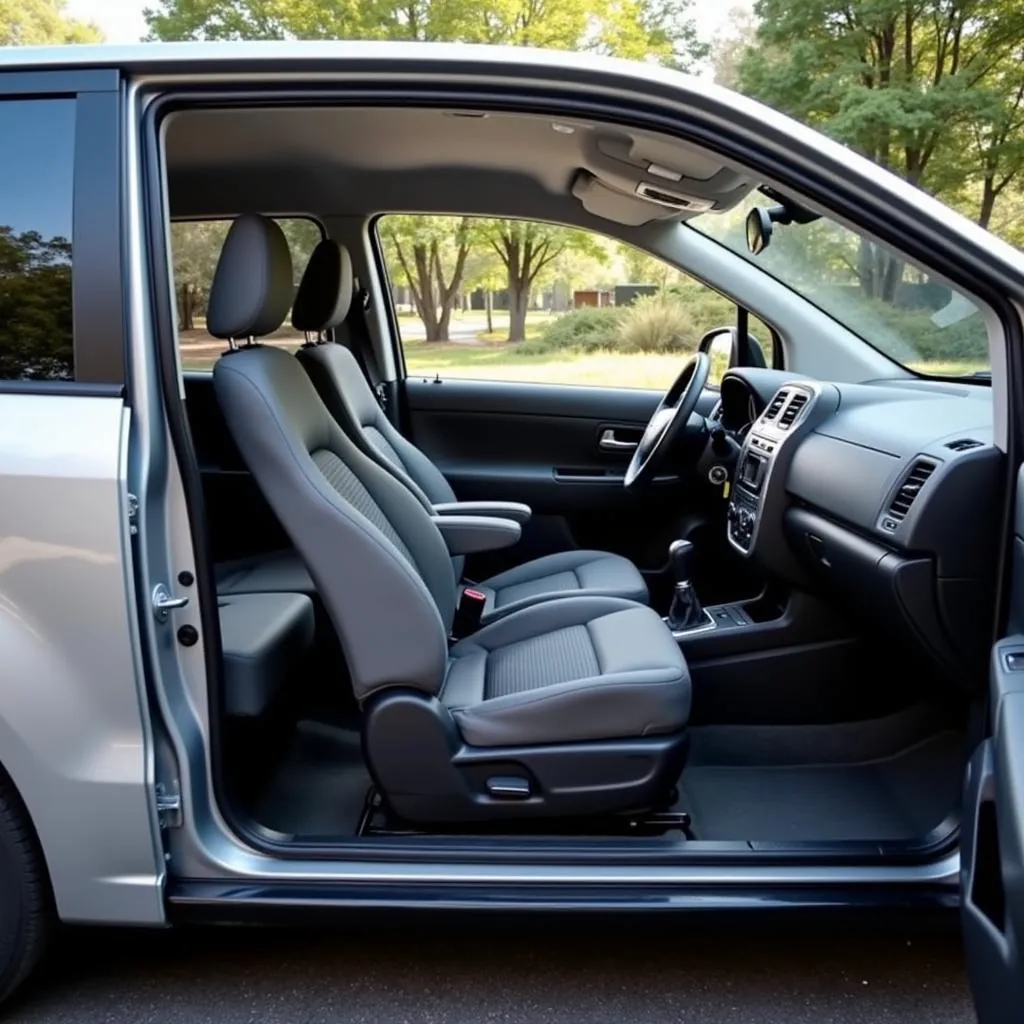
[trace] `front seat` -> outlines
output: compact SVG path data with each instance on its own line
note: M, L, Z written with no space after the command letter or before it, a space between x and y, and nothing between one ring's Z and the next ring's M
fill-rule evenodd
M300 349L297 355L328 409L363 453L400 479L427 506L456 502L456 495L441 471L394 427L383 412L352 352L341 344L319 340ZM561 595L598 595L619 597L647 604L648 592L644 579L631 561L618 555L594 550L572 550L535 559L472 586L484 594L483 622L493 621L508 613ZM333 240L323 240L312 253L295 298L292 314L293 326L311 338L322 339L325 333L344 324L354 289L349 251ZM456 576L462 578L464 558L454 559Z
M404 484L357 448L332 417L294 356L276 347L251 344L224 354L214 368L214 388L230 432L267 500L306 563L343 646L356 698L364 713L364 745L369 769L384 799L399 816L416 823L632 812L665 804L682 768L690 703L688 668L669 630L653 610L618 597L596 596L555 599L510 614L453 645L448 644L458 585L444 539L423 504ZM207 328L218 338L249 339L274 331L287 313L290 259L284 235L273 221L248 216L236 220L225 242L211 291Z

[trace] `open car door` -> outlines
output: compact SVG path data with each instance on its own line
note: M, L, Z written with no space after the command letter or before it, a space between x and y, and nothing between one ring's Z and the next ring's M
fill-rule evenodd
M1011 602L1006 636L994 646L990 670L990 735L981 744L968 764L961 875L961 907L969 977L980 1024L1007 1024L1024 1021L1024 496L1024 468L1018 477Z

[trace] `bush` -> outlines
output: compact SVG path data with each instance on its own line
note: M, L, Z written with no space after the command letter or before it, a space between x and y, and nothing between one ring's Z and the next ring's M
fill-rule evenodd
M616 349L628 352L658 353L695 351L701 334L689 307L683 300L672 294L662 293L639 298L623 311L618 330Z
M560 351L582 353L605 351L688 354L694 352L701 337L713 328L735 323L735 308L727 299L701 286L672 286L657 294L639 297L629 306L614 308L585 307L569 311L550 322L538 338L516 346L516 350L527 356Z
M539 338L522 343L516 349L526 355L560 351L591 352L616 348L616 338L621 314L620 310L608 307L603 308L585 307L567 312L553 320L547 325Z

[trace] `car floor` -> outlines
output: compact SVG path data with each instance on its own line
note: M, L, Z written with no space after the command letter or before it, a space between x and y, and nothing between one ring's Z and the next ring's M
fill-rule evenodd
M693 837L706 840L831 842L840 841L905 841L925 836L956 808L966 760L965 741L950 715L937 705L921 704L882 718L850 723L792 726L704 726L691 729L691 754L681 777L676 808L691 814Z
M298 722L280 764L256 801L252 814L259 823L277 832L299 836L351 836L356 833L372 783L363 758L358 724L346 725L304 720Z
M789 726L701 726L691 729L691 753L679 783L676 809L690 813L692 839L719 841L905 841L925 836L955 809L965 766L965 742L954 717L939 705L921 704L885 717L853 723ZM282 749L280 760L252 801L251 812L256 821L279 833L312 838L351 837L357 833L372 783L364 762L357 720L344 718L339 722L300 720Z

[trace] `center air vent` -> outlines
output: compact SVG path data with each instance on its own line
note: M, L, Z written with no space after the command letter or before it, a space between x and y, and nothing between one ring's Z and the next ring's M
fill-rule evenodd
M919 492L936 468L936 463L921 459L916 461L909 472L893 498L888 509L888 516L897 521L905 519Z
M801 391L797 391L793 395L779 421L779 425L780 429L788 429L796 420L802 410L809 400L809 396L805 393Z
M773 398L765 411L762 418L766 421L775 419L785 404L790 392L783 389L778 391Z
M949 442L944 447L958 452L980 447L983 443L974 439L965 438Z

